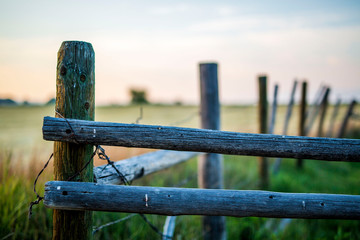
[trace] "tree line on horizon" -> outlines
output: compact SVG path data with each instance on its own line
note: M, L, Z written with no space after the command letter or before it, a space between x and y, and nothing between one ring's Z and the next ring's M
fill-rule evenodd
M130 88L132 89L129 89L130 100L130 104L150 104L149 100L148 99L148 95L146 90L140 89ZM36 103L32 103L28 101L18 102L10 98L0 98L0 106L17 106L22 105L26 106L33 105L41 105L43 104ZM56 103L56 99L54 98L49 99L44 105L52 105Z

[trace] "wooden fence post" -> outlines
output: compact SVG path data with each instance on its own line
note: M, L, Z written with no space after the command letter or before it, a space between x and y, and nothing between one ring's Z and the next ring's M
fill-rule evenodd
M95 103L94 101L95 79L94 70L95 56L94 51L90 43L75 41L67 41L62 43L58 53L56 81L56 117L60 117L87 120L94 120ZM54 172L55 180L67 181L72 176L80 171L91 157L93 150L93 145L58 142L54 142ZM80 211L54 210L53 215L53 239L92 239L92 211ZM93 182L93 164L92 160L86 169L72 180L78 181ZM76 140L76 134L69 124L69 129L65 130Z
M218 67L217 63L199 63L200 76L201 116L201 127L207 129L211 129L220 130L220 106L218 92ZM200 188L221 189L223 186L223 162L222 155L212 153L208 153L199 157L198 166L198 183ZM203 216L203 223L204 239L226 239L225 217L221 216Z
M321 111L319 124L318 131L318 137L323 137L323 127L326 114L328 105L328 99L330 92L330 88L326 88L325 94L322 100L321 105Z
M305 136L305 126L307 101L306 102L307 94L307 82L305 81L302 82L301 94L301 98L299 112L300 110L299 117L299 136ZM298 168L302 168L303 166L303 159L297 159L297 166Z
M354 100L353 99L349 106L345 116L344 117L342 124L339 130L338 135L337 137L339 138L343 138L345 135L346 129L349 119L353 113L353 110L356 104L356 101Z
M258 107L259 132L262 133L268 133L268 111L267 90L267 76L263 75L264 76L258 76L259 88L259 103ZM266 157L259 157L259 174L260 180L259 185L262 189L266 189L269 185L268 168L268 161Z

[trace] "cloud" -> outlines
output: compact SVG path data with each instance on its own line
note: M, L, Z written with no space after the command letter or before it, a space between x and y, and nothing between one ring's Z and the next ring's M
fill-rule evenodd
M168 15L175 14L184 13L192 9L192 6L187 4L176 4L178 5L158 6L157 6L150 8L150 14L157 15Z
M242 31L247 30L247 31L260 29L277 28L284 26L284 22L280 20L276 19L269 19L262 17L257 18L249 17L234 17L230 18L217 19L194 24L189 27L189 31L202 32L215 32Z
M213 18L209 20L195 23L189 26L188 29L195 32L228 32L251 31L260 31L287 30L306 28L318 29L321 28L340 28L346 26L360 26L360 22L351 22L354 20L352 16L349 16L343 13L333 13L313 14L295 15L295 16L263 14L254 15L234 16L230 14L224 14L224 17Z
M10 20L15 19L17 24L5 19L0 27L4 30L0 35L0 64L1 86L0 93L15 90L16 86L23 86L22 91L26 93L30 80L40 84L27 95L37 99L45 92L54 92L55 81L56 54L63 40L72 39L84 40L93 43L96 55L97 101L107 102L111 99L127 101L127 87L134 85L146 87L150 91L152 99L169 100L180 97L186 101L198 102L198 62L211 59L219 62L222 99L226 102L237 102L241 100L256 101L256 86L255 77L260 72L268 72L271 85L275 80L281 84L280 92L287 100L293 77L308 78L311 83L311 89L315 89L321 82L329 83L337 89L354 89L360 76L359 68L360 62L360 21L353 21L359 18L349 11L304 7L300 10L291 5L289 9L280 8L280 4L260 4L210 3L202 5L191 2L172 4L165 2L161 5L155 6L147 3L139 10L138 4L120 5L111 3L99 5L93 3L90 10L83 11L79 2L67 12L68 4L59 3L60 10L54 7L33 11L23 7L21 14L11 15ZM59 15L67 13L67 18L57 21Z
M237 8L234 6L220 6L216 7L216 10L218 14L219 15L224 17L225 16L230 16L236 13L237 12Z

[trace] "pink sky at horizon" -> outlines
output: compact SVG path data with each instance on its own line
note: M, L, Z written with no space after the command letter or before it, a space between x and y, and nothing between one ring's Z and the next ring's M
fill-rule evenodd
M274 84L279 83L279 99L283 104L288 101L293 81L307 79L309 83L309 98L310 102L321 83L332 87L331 101L339 97L345 102L360 97L360 3L353 1L320 1L315 3L307 1L298 4L281 1L275 4L270 4L263 0L258 3L248 3L244 1L226 1L222 2L210 1L206 5L186 0L180 4L170 4L165 1L155 1L151 3L144 1L125 2L121 1L107 1L99 4L95 1L78 1L74 3L69 1L57 2L36 1L31 3L20 1L0 2L0 98L10 97L18 101L45 102L55 96L55 77L57 53L62 41L75 39L92 43L95 51L96 104L128 103L129 99L128 89L132 87L142 88L148 91L150 101L171 103L177 101L195 104L199 101L198 62L215 61L219 63L219 81L221 102L227 104L255 103L257 98L257 74L266 73L269 77L269 97L271 98ZM86 10L82 9L86 3Z

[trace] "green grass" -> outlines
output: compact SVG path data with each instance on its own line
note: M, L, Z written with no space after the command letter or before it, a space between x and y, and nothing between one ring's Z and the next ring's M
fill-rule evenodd
M41 205L34 207L34 214L30 221L28 218L28 209L30 201L35 200L35 195L32 189L32 183L40 169L39 164L34 163L27 165L22 164L21 162L15 161L9 151L0 151L0 208L0 238L7 236L11 239L51 239L51 210L47 209ZM45 182L42 178L38 184L40 190L39 193L43 196L43 186Z
M45 144L41 139L41 132L42 116L47 115L53 115L51 107L23 108L0 108L0 129L8 138L12 137L11 132L18 138L17 126L22 125L24 120L10 120L17 117L21 118L25 114L29 117L25 126L21 127L19 131L27 128L25 138L33 139L33 146L27 142L20 144L14 139L8 139L15 145L0 148L0 239L6 236L10 239L50 239L52 234L52 211L45 208L42 204L34 206L32 219L28 220L27 216L28 204L36 198L32 190L33 181L47 159L51 152L52 144ZM313 161L309 160L305 161L303 170L296 169L294 159L284 159L279 174L271 177L271 182L269 190L285 192L306 192L354 194L360 194L360 163L346 163ZM227 217L227 229L228 239L360 239L360 221L340 220L309 220L299 219L293 220L282 230L278 229L281 219L257 218L253 217L243 218ZM256 157L230 156L224 156L224 186L228 189L258 189L257 166L257 161ZM189 127L198 127L199 118L196 114L198 108L190 106L179 107L169 106L145 106L143 114L143 119L139 122L146 124L175 125ZM175 186L181 182L185 184L181 187L197 187L197 163L195 159L133 182L133 185L156 186ZM94 235L95 239L159 239L159 237L138 215L128 220L103 229ZM222 116L223 129L235 131L256 132L256 109L250 106L238 107L232 107L222 108ZM129 107L102 107L97 109L96 120L134 123L139 115L139 106ZM201 216L178 216L176 225L174 239L202 239L201 224ZM128 215L123 213L94 212L94 226L98 226L118 219ZM120 148L107 148L108 154L113 160L131 156L139 153L132 149ZM44 183L52 179L52 169L50 165L38 182L37 188L42 196ZM165 220L165 216L148 215L149 220L161 230ZM276 131L281 133L281 121L285 108L281 107L279 117L279 123ZM28 149L32 149L30 153L21 148L22 144ZM291 121L291 127L296 129L296 121ZM6 139L2 134L2 140Z

